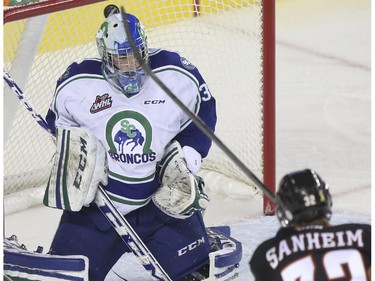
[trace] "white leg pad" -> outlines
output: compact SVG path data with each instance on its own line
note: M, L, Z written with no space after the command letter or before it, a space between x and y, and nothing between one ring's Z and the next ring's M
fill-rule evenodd
M242 256L242 247L241 243L228 235L223 233L219 229L211 228L206 228L209 235L211 244L213 243L218 248L216 251L212 251L209 255L210 266L209 277L203 280L208 281L213 281L236 280L239 276L239 264L241 260Z
M13 236L9 239L5 238L3 243L4 253L4 260L3 264L4 268L4 273L10 280L17 279L28 280L51 281L62 281L66 280L89 281L88 276L88 266L89 262L87 257L81 255L63 256L51 255L28 251L24 245L19 245L15 236Z

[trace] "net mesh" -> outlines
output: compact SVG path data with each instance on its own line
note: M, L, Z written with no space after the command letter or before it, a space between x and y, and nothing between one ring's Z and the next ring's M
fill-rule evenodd
M217 102L218 123L216 133L222 142L230 148L261 180L263 175L263 146L262 45L262 1L242 1L238 0L200 1L173 0L145 1L110 1L110 4L123 5L128 13L134 14L145 24L149 47L158 47L177 51L199 68ZM20 85L35 110L44 116L48 109L57 79L71 62L81 60L86 57L98 57L94 37L104 18L103 12L106 2L76 8L28 19L9 23L4 26L4 67ZM50 170L50 163L54 150L54 144L47 132L40 128L20 102L14 98L7 103L6 122L4 126L6 137L4 156L4 193L8 194L45 184ZM215 144L203 164L203 170L215 171L219 174L241 182L251 187L251 182ZM27 29L36 22L42 23L41 38L32 43L35 34ZM35 53L28 69L26 61L30 58L30 48L31 44L36 44ZM13 95L4 88L6 97ZM22 48L26 55L22 56Z

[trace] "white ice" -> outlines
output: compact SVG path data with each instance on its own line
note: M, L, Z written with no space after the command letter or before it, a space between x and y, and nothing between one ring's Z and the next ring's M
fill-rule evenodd
M278 0L276 4L276 31L277 37L276 50L276 106L277 110L276 169L276 178L278 182L285 173L304 168L313 168L329 183L333 199L333 224L349 222L360 222L371 223L371 21L371 0ZM243 242L243 258L240 269L241 276L238 280L254 280L249 270L248 262L256 246L267 238L273 236L279 225L276 218L262 216L262 196L244 199L233 199L211 192L211 205L205 215L207 225L229 224L232 229L232 236ZM17 234L19 240L33 251L39 244L47 249L57 224L60 211L38 206L5 217L4 235ZM138 280L146 280L143 269L135 261L130 261L132 266L120 264L115 268L118 273L131 267Z

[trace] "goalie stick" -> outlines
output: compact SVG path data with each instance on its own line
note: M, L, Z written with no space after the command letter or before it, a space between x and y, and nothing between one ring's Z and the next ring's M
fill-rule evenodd
M149 75L159 86L192 120L206 136L212 140L240 169L244 172L246 176L254 182L256 186L262 190L265 195L269 198L271 202L275 204L275 195L243 162L221 141L205 124L199 117L189 110L189 108L183 104L183 102L176 97L173 93L153 72L149 66L142 59L138 49L136 48L135 43L132 37L129 25L127 20L123 20L124 24L125 31L133 52L137 61L148 76ZM121 15L123 19L127 19L125 9L122 5L120 8Z
M138 258L142 264L145 269L151 273L155 280L166 281L171 281L171 279L158 262L125 218L117 209L112 203L110 199L102 187L99 185L98 191L96 197L95 202L101 211L106 217L123 240L132 251Z
M124 217L112 203L102 186L99 185L95 200L95 202L100 210L110 223L125 243L133 253L140 261L144 268L151 273L153 280L164 281L171 281L171 279L142 241L137 234ZM54 137L50 129L48 128L47 123L40 114L36 113L32 106L26 98L23 92L7 72L3 68L3 78L8 85L26 107L29 112L39 125Z
M17 95L18 99L23 103L29 112L32 116L37 122L40 126L51 134L53 135L52 131L49 128L46 122L40 114L36 113L31 105L28 101L23 93L23 92L15 82L5 70L4 68L3 71L3 77L5 81L13 92Z

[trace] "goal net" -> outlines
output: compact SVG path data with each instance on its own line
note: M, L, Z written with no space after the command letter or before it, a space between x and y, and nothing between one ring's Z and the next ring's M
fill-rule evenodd
M104 19L103 10L107 4L124 5L126 11L137 16L145 24L149 47L158 47L177 51L198 67L216 100L218 121L216 135L250 170L272 190L274 190L275 163L274 130L274 0L174 0L110 1L100 2L93 0L48 0L36 2L30 5L4 7L4 68L23 91L35 111L45 116L51 100L57 80L71 62L98 56L95 40L96 33ZM26 108L8 88L4 86L4 202L5 214L40 201L50 170L54 147L52 139L34 120ZM262 193L243 172L214 144L202 167L208 187L232 196L246 196L252 193ZM272 203L265 197L264 202L264 214L272 214L274 210Z

